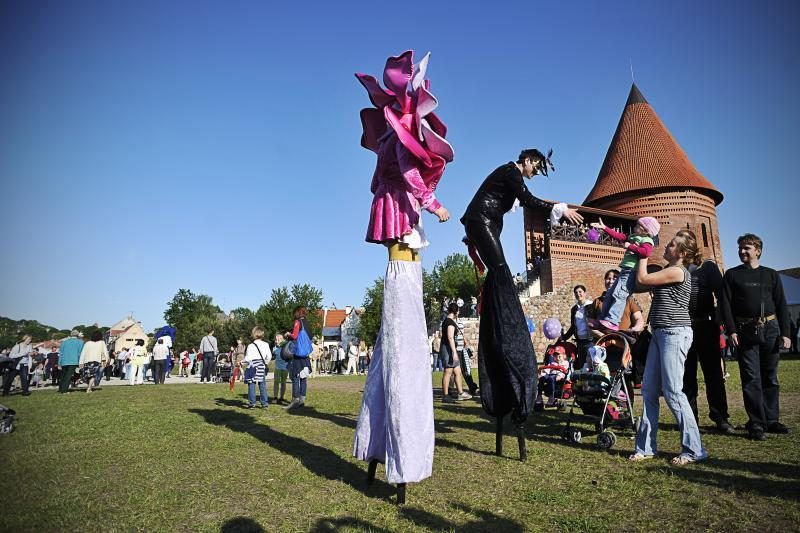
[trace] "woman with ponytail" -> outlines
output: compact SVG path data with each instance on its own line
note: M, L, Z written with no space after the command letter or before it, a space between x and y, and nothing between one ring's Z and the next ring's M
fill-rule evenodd
M706 459L708 455L702 445L698 426L687 398L683 391L684 366L693 338L692 323L689 311L691 295L691 276L687 269L688 265L702 265L702 257L694 234L682 232L675 236L666 247L663 255L668 264L660 271L647 274L647 258L640 259L637 268L636 279L639 284L649 287L654 294L650 312L650 321L653 337L649 347L642 386L643 411L636 437L635 453L629 457L631 461L640 461L652 458L657 452L656 438L658 429L659 409L659 396L663 394L665 401L675 417L681 432L681 453L672 459L672 465L680 466Z

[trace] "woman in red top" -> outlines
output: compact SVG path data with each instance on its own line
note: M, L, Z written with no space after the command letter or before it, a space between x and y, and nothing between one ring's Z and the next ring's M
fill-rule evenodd
M306 397L307 385L307 379L311 372L311 367L309 359L309 353L302 355L295 353L292 360L289 364L289 375L292 382L292 400L286 409L292 409L304 406ZM294 309L294 323L292 332L285 334L292 340L296 341L304 329L306 337L308 334L308 325L306 321L306 307L299 306Z

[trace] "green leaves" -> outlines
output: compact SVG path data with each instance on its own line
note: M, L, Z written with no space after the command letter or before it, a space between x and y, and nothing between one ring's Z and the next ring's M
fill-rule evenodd
M448 256L441 261L436 262L431 272L423 270L423 303L425 310L427 325L429 330L435 329L439 323L442 302L447 298L451 300L462 298L468 307L471 297L477 297L478 288L474 266L468 255L455 253ZM369 344L373 344L378 334L380 327L383 298L383 278L378 278L366 290L363 305L365 311L361 318L357 336Z

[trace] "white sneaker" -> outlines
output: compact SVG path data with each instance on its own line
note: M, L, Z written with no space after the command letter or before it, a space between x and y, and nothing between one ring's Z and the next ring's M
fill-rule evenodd
M472 399L472 395L465 391L463 392L457 396L457 401L461 401L468 400Z

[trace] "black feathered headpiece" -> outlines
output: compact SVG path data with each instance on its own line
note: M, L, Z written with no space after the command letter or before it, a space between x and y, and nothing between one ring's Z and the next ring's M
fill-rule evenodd
M538 161L542 163L539 169L540 174L547 177L549 175L549 171L555 171L555 167L552 163L551 159L553 152L552 147L548 152L546 156L536 149L525 149L521 151L518 159L518 163L522 163L526 159L530 159L533 161Z

